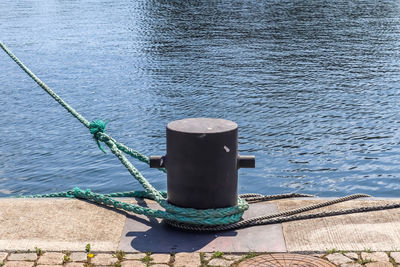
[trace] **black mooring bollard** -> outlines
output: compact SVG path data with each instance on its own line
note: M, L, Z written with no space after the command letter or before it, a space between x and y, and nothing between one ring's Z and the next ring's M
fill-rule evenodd
M150 168L156 168L165 167L167 170L167 183L168 201L177 206L201 209L220 208L233 206L237 204L237 200L238 168L255 168L255 156L239 156L237 151L238 143L238 128L237 124L229 120L209 118L190 118L171 122L167 126L167 156L154 156L150 157Z

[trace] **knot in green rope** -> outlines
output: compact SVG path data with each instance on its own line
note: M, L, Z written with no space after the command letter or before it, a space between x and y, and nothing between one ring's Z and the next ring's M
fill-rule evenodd
M94 139L95 139L100 150L104 152L106 155L106 153L105 149L101 146L99 139L98 133L104 133L107 122L100 120L95 120L91 122L89 126L90 133L93 134Z

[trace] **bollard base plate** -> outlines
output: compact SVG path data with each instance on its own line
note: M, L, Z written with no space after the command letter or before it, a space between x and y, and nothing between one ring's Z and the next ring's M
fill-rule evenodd
M128 252L138 252L149 251L162 253L181 252L191 252L195 251L202 252L211 252L215 251L228 252L244 252L248 251L261 252L265 251L276 252L286 252L286 248L281 224L259 226L223 232L204 233L190 232L179 230L169 226L157 219L149 219L144 216L138 216L128 216L126 222L118 249ZM256 203L251 205L249 210L245 212L244 218L248 218L257 216L261 214L272 214L278 211L276 203ZM152 203L145 204L152 208L157 208L157 204Z

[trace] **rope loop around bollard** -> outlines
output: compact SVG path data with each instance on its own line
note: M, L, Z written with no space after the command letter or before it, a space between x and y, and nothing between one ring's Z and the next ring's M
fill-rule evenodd
M120 143L105 133L106 122L99 120L90 122L67 103L42 81L27 67L0 41L0 46L17 65L23 70L46 92L72 115L86 127L88 128L95 139L99 148L104 152L106 152L99 142L105 143L111 151L127 169L134 178L141 184L145 191L132 191L119 193L101 194L94 193L89 190L82 190L78 188L65 192L25 196L27 198L65 197L86 199L93 202L144 215L164 219L166 223L181 229L196 231L219 231L230 230L257 225L275 223L299 219L303 219L314 218L318 216L332 216L357 212L364 212L373 210L399 208L400 204L389 205L340 211L301 215L296 216L295 214L349 200L362 197L366 197L369 195L358 194L329 201L314 205L272 215L261 216L246 220L241 219L244 211L248 209L248 203L291 197L310 197L311 195L294 193L271 196L265 196L258 194L245 194L238 198L238 204L233 207L203 210L190 208L183 208L172 205L167 200L167 193L156 190L130 162L123 153L127 154L140 161L149 164L150 162L148 157ZM135 197L152 199L158 203L166 211L152 209L134 204L127 203L113 199L113 197ZM164 167L158 170L165 172Z

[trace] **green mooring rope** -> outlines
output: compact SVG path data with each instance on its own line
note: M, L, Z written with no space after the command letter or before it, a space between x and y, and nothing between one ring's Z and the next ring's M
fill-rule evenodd
M101 146L100 142L105 143L113 153L128 170L133 177L142 185L145 191L135 191L106 194L102 194L94 193L89 190L82 190L78 188L65 192L26 196L32 198L59 197L79 198L106 205L143 215L165 219L166 223L178 228L195 231L223 231L264 224L279 223L296 220L301 220L321 217L334 216L353 213L364 212L387 209L400 208L400 203L368 207L361 207L353 209L332 211L301 215L295 215L299 213L358 198L368 197L368 195L362 194L356 194L304 207L269 215L260 216L244 220L240 220L244 211L248 209L248 203L292 197L309 197L313 195L295 193L267 196L256 194L244 194L239 196L237 205L233 207L217 209L198 210L191 208L182 208L174 206L167 202L167 192L156 190L130 162L123 153L127 154L140 161L149 164L149 158L117 141L105 133L106 122L100 120L88 121L54 92L22 63L1 41L0 46L31 78L63 107L89 129L97 143L98 147L105 153L105 149ZM166 211L152 209L133 204L127 203L113 199L113 197L133 197L153 199ZM165 168L160 168L159 170L166 172Z
M127 154L143 162L149 164L149 158L146 156L120 143L105 133L105 129L106 123L100 120L96 120L89 123L85 118L67 103L42 81L27 67L0 41L0 46L18 65L22 69L43 89L72 115L88 128L95 139L100 149L105 153L105 149L99 144L102 142L106 144L112 152L128 170L131 175L142 185L145 191L137 191L121 193L105 194L100 194L94 193L89 190L82 190L78 188L65 192L50 194L27 196L36 198L43 197L66 197L87 199L94 202L113 206L117 208L143 215L165 219L178 222L199 225L224 225L238 222L241 218L244 211L248 209L248 205L246 201L239 197L237 206L232 207L216 209L199 210L191 208L183 208L175 206L167 202L167 197L165 192L161 192L155 189L135 167L131 163L123 153ZM118 196L134 196L147 198L155 200L166 211L152 209L133 204L124 203L111 198ZM165 169L159 169L165 172Z

